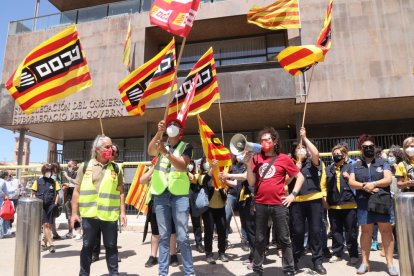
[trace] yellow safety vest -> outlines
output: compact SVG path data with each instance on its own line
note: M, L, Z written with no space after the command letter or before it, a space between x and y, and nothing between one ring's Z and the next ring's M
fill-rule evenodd
M109 164L104 171L104 176L100 184L99 191L96 190L92 180L92 161L90 161L83 177L80 189L79 206L80 216L86 218L97 218L104 221L117 221L120 214L120 193L117 189L118 185L118 176L114 169L112 164Z
M171 164L167 157L160 155L157 160L151 181L151 187L150 192L154 195L159 195L163 193L167 188L174 195L188 195L189 193L190 182L188 177L187 172L176 171L175 167L171 165ZM184 151L187 145L187 143L180 141L178 145L172 154L177 157L180 157ZM167 145L167 150L169 150L168 147Z

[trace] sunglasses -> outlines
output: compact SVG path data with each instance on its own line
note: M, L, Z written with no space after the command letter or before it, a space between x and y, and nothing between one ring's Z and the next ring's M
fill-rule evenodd
M365 150L370 149L374 149L374 145L364 145L361 147Z

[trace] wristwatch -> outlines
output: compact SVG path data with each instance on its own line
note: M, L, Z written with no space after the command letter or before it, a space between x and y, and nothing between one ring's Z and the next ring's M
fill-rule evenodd
M296 197L298 193L296 191L292 191L291 194L295 197Z

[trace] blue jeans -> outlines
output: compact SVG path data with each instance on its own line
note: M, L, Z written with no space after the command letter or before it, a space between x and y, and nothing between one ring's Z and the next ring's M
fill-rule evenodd
M92 260L92 253L98 231L100 230L102 231L103 241L105 248L107 265L110 276L118 276L118 257L117 240L118 234L117 230L118 221L113 222L90 218L82 218L83 238L83 244L80 256L80 276L90 275L90 268Z
M195 274L193 265L191 248L189 238L188 230L189 208L189 199L188 195L180 196L176 196L172 194L167 190L160 195L154 195L154 206L156 214L160 237L159 246L159 276L167 276L169 268L171 225L171 216L175 224L177 241L181 252L184 270L184 274L186 276Z
M227 203L225 207L226 219L226 240L228 237L232 215L231 207L233 210L234 211L238 203L238 199L236 196L229 194L228 193L227 199ZM243 226L243 223L241 226L241 231L242 239L243 241L247 241L247 235L246 230Z

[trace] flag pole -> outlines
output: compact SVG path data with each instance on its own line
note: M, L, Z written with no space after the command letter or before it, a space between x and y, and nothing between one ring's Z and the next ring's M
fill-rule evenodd
M100 115L99 119L101 131L101 134L104 135L103 125L101 116Z
M142 209L145 204L147 195L149 190L150 190L151 184L151 182L147 184L148 186L146 191L145 191L143 199L138 209L137 220L139 219L141 212Z
M168 113L168 109L169 105L172 100L173 96L175 96L175 93L172 92L174 86L177 82L178 67L179 67L181 61L182 53L183 55L183 50L185 46L186 41L186 37L184 37L182 42L178 58L177 59L176 69L174 73L173 79L174 79L172 86L168 89L170 90L168 99L166 105L166 107L164 115L164 121L166 120Z
M224 133L223 122L222 117L221 102L220 97L218 100L219 112L220 120L221 130L222 138L222 142L223 146L225 144L224 139Z
M302 121L301 128L305 127L304 126L306 114L307 108L308 98L310 90L310 87L313 75L314 69L316 65L316 64L312 66L311 74L308 85L307 90L305 96L305 103L304 108ZM302 145L302 137L300 139L300 143L298 144Z

